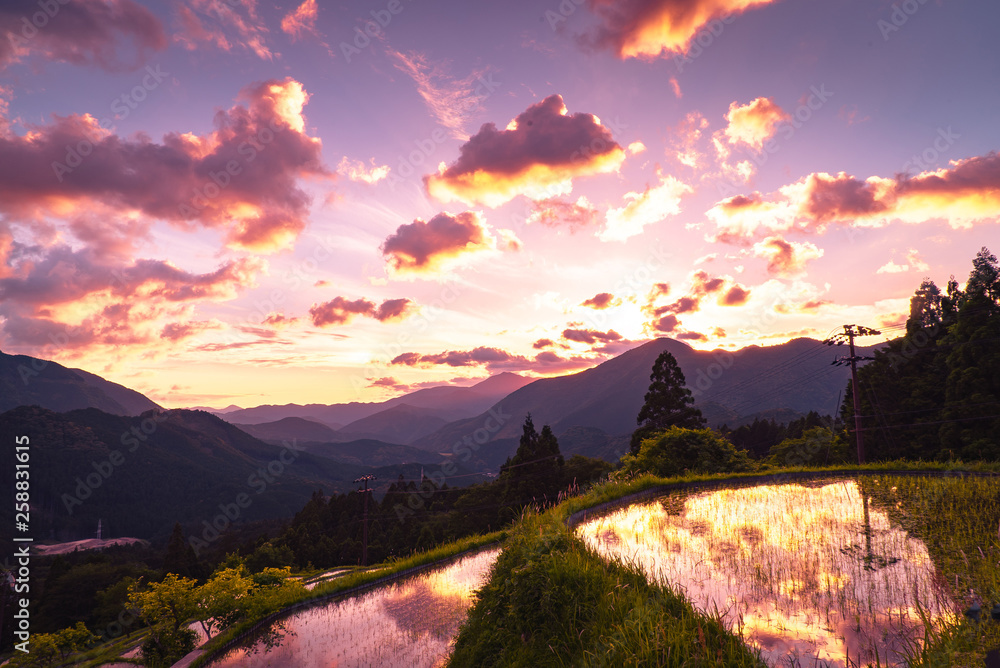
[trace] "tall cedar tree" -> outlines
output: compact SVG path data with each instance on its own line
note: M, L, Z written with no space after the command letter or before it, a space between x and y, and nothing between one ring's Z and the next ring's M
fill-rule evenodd
M642 440L659 431L665 430L672 426L691 429L705 428L706 423L701 411L693 406L694 402L693 396L687 387L684 375L672 354L664 350L656 359L650 376L651 384L644 398L645 402L637 417L638 428L632 434L630 446L632 454L638 454Z
M914 294L904 336L887 343L874 353L875 360L859 369L859 403L869 460L888 460L893 458L1000 460L1000 421L996 408L1000 401L1000 348L994 343L1000 339L1000 270L996 257L983 247L973 261L973 269L963 292L953 276L948 282L945 294L930 280L924 280ZM850 382L841 412L846 424L853 424L853 399Z
M516 509L527 503L551 498L557 494L563 482L564 458L560 452L558 442L549 425L543 426L541 434L536 431L529 413L523 425L523 431L518 448L514 456L508 459L501 468L500 479L506 482L503 494L503 502Z

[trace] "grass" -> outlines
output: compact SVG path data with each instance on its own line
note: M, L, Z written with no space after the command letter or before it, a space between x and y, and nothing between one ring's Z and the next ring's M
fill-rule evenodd
M938 666L955 666L982 665L985 651L1000 646L1000 624L990 619L991 607L1000 601L1000 485L996 480L980 478L911 478L896 476L876 476L866 483L864 490L893 520L925 543L942 581L963 611L976 602L982 606L982 621L977 623L963 616L938 628L926 624L924 642L912 652L915 665Z
M628 503L630 497L671 487L726 481L749 483L758 476L794 473L834 474L860 471L875 475L892 471L940 471L999 472L1000 463L889 462L869 465L771 469L746 474L696 475L668 478L645 475L608 481L543 513L526 513L513 531L458 636L449 666L610 665L734 666L764 666L757 653L715 619L696 611L684 597L668 587L651 584L638 569L615 562L609 563L586 548L567 525L574 513L608 504ZM999 485L990 479L948 477L936 479L937 491L931 496L916 493L927 478L893 476L897 498L890 500L897 520L914 512L904 527L927 542L937 569L948 577L959 576L959 589L968 586L983 595L984 618L988 618L992 602L1000 602L1000 536L994 522L1000 519ZM998 645L1000 624L972 622L958 617L940 624L925 623L924 639L910 646L912 666L969 666L981 661L986 649ZM979 558L969 562L969 551Z
M584 547L565 524L563 506L539 514L526 512L512 533L459 634L449 666L695 666L764 667L757 654L719 622L698 613L682 595L666 587L650 584L639 570L614 563L609 564Z
M451 665L635 665L762 666L754 651L715 620L694 610L682 596L668 588L650 584L638 569L608 563L585 547L566 524L574 513L610 503L624 503L631 496L665 487L728 481L749 483L761 475L844 473L859 471L876 474L892 471L967 471L1000 472L1000 463L922 462L897 461L877 464L770 469L741 474L621 477L593 487L541 514L527 512L515 528L457 641ZM957 573L961 589L972 588L982 599L986 619L995 596L1000 602L1000 576L996 568L1000 555L997 527L969 520L960 532L950 532L944 509L953 514L965 507L979 507L981 517L1000 518L1000 505L986 505L971 491L952 495L950 504L930 505L918 493L917 478L899 477L895 498L872 496L891 510L907 530L928 541L935 564L953 580ZM977 625L962 619L955 624L928 625L924 642L913 648L915 666L967 666L972 656L982 657L983 649L1000 645L1000 638L991 622ZM413 556L345 574L321 584L294 601L282 602L280 608L328 597L504 539L505 531L453 542ZM125 649L141 642L141 631L98 647L76 659L76 665L95 666L115 659ZM217 650L259 622L259 617L225 630L206 644L206 653L193 665L205 666ZM897 512L899 502L913 512ZM957 486L960 478L943 479Z

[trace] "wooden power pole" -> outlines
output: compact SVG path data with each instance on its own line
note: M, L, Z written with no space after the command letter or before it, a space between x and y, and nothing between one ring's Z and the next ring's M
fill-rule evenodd
M364 494L363 507L363 546L362 565L367 565L368 531L368 499L369 495L373 490L368 489L368 482L377 478L373 475L367 475L353 481L356 483L363 482L365 488L357 490Z
M855 428L858 461L859 465L865 463L865 452L863 442L863 434L861 424L859 389L857 375L857 361L873 360L873 357L855 355L854 338L859 336L878 335L882 333L874 329L856 325L844 325L844 333L839 333L822 342L828 345L842 345L849 342L850 356L846 357L842 356L832 362L832 365L843 365L850 364L852 373L852 388Z

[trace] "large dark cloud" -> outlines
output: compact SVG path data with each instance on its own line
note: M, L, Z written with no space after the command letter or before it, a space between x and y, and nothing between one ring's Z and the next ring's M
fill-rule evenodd
M531 371L541 373L552 373L588 367L599 361L603 361L604 357L596 358L577 356L565 358L552 351L542 351L531 358L494 347L481 346L470 350L458 351L445 351L441 353L427 354L412 352L402 353L391 360L390 364L417 367L443 366L456 367L480 367L490 371Z
M621 340L623 337L618 333L613 330L602 332L598 330L586 329L565 329L562 333L562 337L567 340L589 344L593 344L599 341L606 343Z
M651 58L666 54L684 53L698 33L709 28L709 23L723 18L727 15L739 13L755 6L767 4L777 0L588 0L587 7L601 19L600 27L583 38L584 43L612 50L621 58L635 57Z
M551 95L518 115L507 128L499 131L494 123L487 123L461 147L458 160L437 173L424 177L430 195L442 200L498 206L522 193L536 199L546 199L555 194L564 194L570 190L572 177L616 171L626 156L610 132L593 114L581 113L568 114L561 95Z
M315 304L308 310L312 323L316 326L338 325L347 323L356 316L364 316L373 318L379 321L385 321L403 319L412 313L414 305L411 300L403 298L386 300L376 307L375 303L363 298L351 300L338 296L333 299L321 304Z
M4 0L0 5L0 70L26 57L36 57L79 65L92 65L113 71L134 69L145 63L149 52L165 49L167 40L161 23L151 11L131 0L49 0L43 3L36 0ZM123 49L123 43L131 43L131 49Z
M471 253L496 248L496 242L478 212L468 211L459 214L441 213L426 221L418 219L412 223L402 225L384 241L381 250L391 270L400 273L429 273L439 270L447 260Z
M88 116L55 117L51 124L32 127L27 135L0 134L0 212L24 221L49 213L63 217L97 213L112 216L138 211L146 216L167 221L188 230L192 224L221 230L230 244L250 250L268 251L291 244L306 224L310 198L296 183L300 176L328 176L320 161L321 143L305 134L302 108L308 97L298 82L290 79L258 83L244 89L239 97L246 103L215 114L216 130L206 136L167 134L159 145L142 136L126 140L101 128L98 120Z

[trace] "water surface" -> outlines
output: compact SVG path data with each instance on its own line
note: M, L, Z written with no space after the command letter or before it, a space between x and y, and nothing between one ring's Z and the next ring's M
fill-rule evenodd
M637 563L650 577L682 589L697 608L710 613L718 609L728 627L742 631L749 642L758 647L770 665L788 665L790 655L803 666L812 666L817 658L834 666L873 661L877 650L883 664L899 662L903 645L923 635L918 606L934 621L955 610L938 578L925 545L891 522L864 498L855 479L814 483L774 485L673 494L655 501L636 504L578 526L576 531L587 544L606 557Z
M266 652L259 648L238 648L212 663L213 667L241 667L294 666L304 668L363 666L376 666L417 668L443 665L452 649L454 638L473 600L475 590L481 587L500 550L492 547L437 569L409 577L359 595L296 612L283 620L285 633L280 645Z

